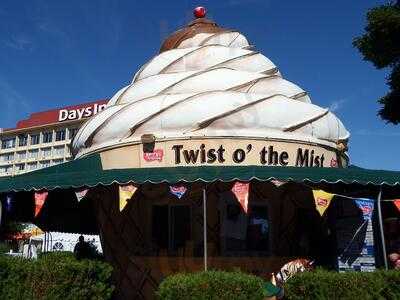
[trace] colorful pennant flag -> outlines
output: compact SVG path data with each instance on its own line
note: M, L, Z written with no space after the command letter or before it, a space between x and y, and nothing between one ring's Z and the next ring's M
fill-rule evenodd
M186 193L187 189L186 187L182 185L183 186L170 186L170 192L174 195L179 199L181 199L185 193Z
M44 205L48 195L48 192L46 191L39 191L34 193L35 207L35 217L37 217L41 210Z
M127 184L129 185L120 185L119 188L119 208L121 212L125 207L127 204L128 200L130 200L133 196L136 191L137 191L137 187L131 184Z
M79 202L84 198L85 198L86 194L88 193L89 189L78 189L80 190L76 190L75 193L78 203Z
M400 199L397 199L393 201L394 204L399 211L400 213Z
M359 199L355 199L355 201L357 205L361 210L363 214L364 221L368 221L371 220L374 208L374 200L370 199L361 198Z
M248 210L248 201L249 197L250 183L244 183L236 181L231 190L232 191L238 200L242 207L245 212L246 214Z
M335 195L335 194L328 193L322 190L313 190L313 194L315 202L316 208L320 215L322 216L329 206L331 202L331 201Z

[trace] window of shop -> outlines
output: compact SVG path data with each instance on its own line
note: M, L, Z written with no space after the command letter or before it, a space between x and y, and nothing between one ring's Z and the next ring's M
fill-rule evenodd
M29 137L25 134L22 134L18 136L18 144L20 147L27 146L28 138Z
M43 135L43 143L51 143L53 138L53 133L51 132L44 132Z
M64 141L65 139L66 130L64 129L56 131L56 141Z
M269 243L270 235L269 212L266 200L254 199L250 199L245 213L245 210L232 192L226 192L221 194L217 204L218 210L220 229L219 235L220 237L220 256L259 256L261 257L270 255L270 247Z
M33 134L32 136L31 134L31 139L30 144L32 145L36 145L40 143L40 135L38 134Z
M2 139L2 149L7 149L14 148L15 146L15 139L16 141L15 137L11 138Z
M247 250L254 251L263 252L263 254L268 254L269 246L269 232L268 211L268 207L259 205L251 205L249 208L248 219L248 223L246 241Z
M191 207L187 205L153 205L152 224L152 237L159 253L160 254L164 252L170 255L180 255L185 251L188 242L191 238Z

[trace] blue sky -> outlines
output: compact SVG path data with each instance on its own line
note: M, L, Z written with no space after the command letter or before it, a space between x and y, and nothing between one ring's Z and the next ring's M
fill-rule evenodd
M355 1L342 0L332 1L281 1L275 0L175 1L97 0L36 0L28 1L0 0L0 94L1 116L0 127L13 127L17 120L27 117L29 113L110 97L121 87L129 83L137 69L157 52L162 40L171 32L181 27L192 19L193 8L200 4L207 8L209 17L215 20L219 25L240 30L259 50L276 64L285 78L296 83L309 92L315 104L333 109L351 133L350 148L351 163L370 168L400 170L399 150L400 142L400 127L386 124L377 117L378 105L376 100L387 92L385 81L387 70L377 70L369 63L364 61L356 49L352 47L352 39L364 31L366 9L386 2L369 0Z

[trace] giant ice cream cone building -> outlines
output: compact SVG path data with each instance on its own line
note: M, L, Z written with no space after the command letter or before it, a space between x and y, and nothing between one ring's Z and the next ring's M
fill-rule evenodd
M188 167L251 166L344 167L348 166L347 145L349 133L338 118L329 110L313 104L308 93L297 85L283 78L279 69L238 31L225 29L201 15L192 22L166 39L161 47L160 53L143 65L136 73L131 84L119 90L109 102L107 108L84 124L73 141L72 150L77 160L99 152L103 169ZM97 187L92 194L96 210L106 258L114 265L118 299L138 299L151 298L161 279L174 272L202 269L203 237L202 183L185 184L182 197L177 200L166 183L156 184L147 183L141 186L123 211L118 208L118 186ZM283 190L270 183L252 182L248 206L253 217L242 215L244 220L264 220L261 234L254 224L239 226L224 222L223 198L232 199L231 190L233 183L214 182L207 185L208 200L207 215L208 248L211 268L228 268L263 269L261 273L274 271L286 261L286 257L298 255L298 250L291 248L291 239L297 236L296 226L291 223L295 205L308 207L302 201L313 196L297 185L290 185ZM284 199L292 197L300 192L296 205Z

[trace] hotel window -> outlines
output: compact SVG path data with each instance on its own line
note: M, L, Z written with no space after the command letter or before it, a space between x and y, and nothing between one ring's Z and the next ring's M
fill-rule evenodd
M40 135L38 134L34 134L32 135L31 136L31 143L29 144L33 145L36 145L40 143Z
M57 159L53 160L53 165L55 165L63 163L63 159Z
M12 168L14 167L11 166L3 166L5 167L0 167L0 173L10 173L12 172Z
M7 154L3 154L2 157L2 161L9 162L9 161L13 161L14 159L14 153L9 153Z
M17 159L20 160L25 160L26 158L26 151L22 152L17 152Z
M25 164L20 164L16 165L16 168L19 170L17 171L21 171L25 170Z
M38 157L38 153L39 153L38 149L33 149L35 150L29 150L28 153L28 158L33 159L37 159Z
M14 159L14 153L7 153L9 154L4 154L0 156L0 160L3 162L7 162L15 160Z
M2 149L7 149L16 147L15 146L15 136L14 138L10 138L2 139Z
M73 139L78 131L78 128L70 128L69 131L69 139Z
M42 151L42 157L47 158L47 157L51 157L51 148L44 148L40 151Z
M18 144L21 148L22 147L27 145L28 138L26 134L22 134L18 136Z
M28 163L28 170L32 171L30 170L36 170L37 168L37 162L33 162L35 163Z
M66 131L67 130L64 129L56 131L56 141L64 141L65 139L65 135Z
M52 142L53 134L52 132L44 132L43 135L43 143L50 143Z
M59 147L54 147L54 155L57 156L64 156L65 151L65 147L63 146Z
M50 167L50 161L45 161L41 162L40 167L41 165L41 169L42 168Z

